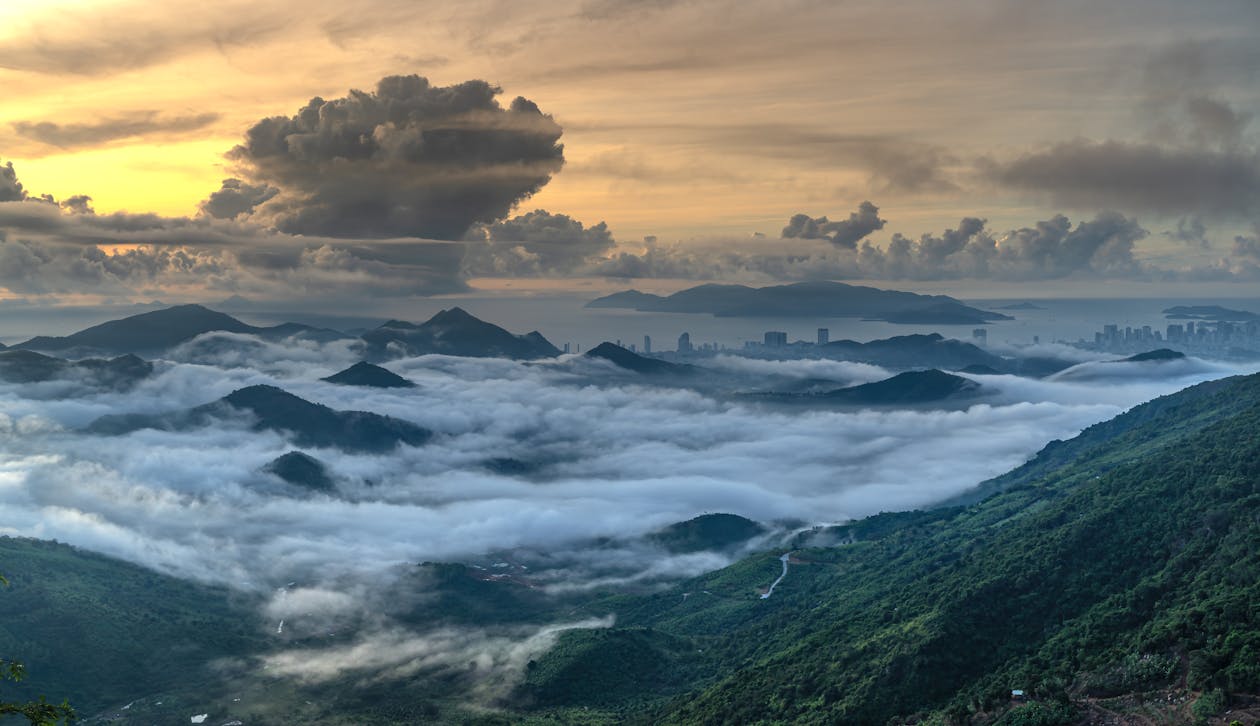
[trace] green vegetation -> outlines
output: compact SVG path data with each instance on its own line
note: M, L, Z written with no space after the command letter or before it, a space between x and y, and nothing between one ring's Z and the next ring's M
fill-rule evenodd
M139 697L126 718L149 724L170 715L152 694L185 710L212 700L251 723L499 723L959 724L1048 725L1075 723L1104 699L1169 691L1182 720L1215 718L1260 688L1260 375L1206 384L1145 404L1070 441L1053 443L1027 464L987 484L984 501L923 512L889 513L796 538L787 574L769 599L760 595L782 573L781 550L763 552L663 591L645 595L596 591L553 596L517 577L454 564L425 564L399 576L392 619L412 628L463 626L518 628L614 614L615 628L563 632L555 646L529 663L510 693L466 699L480 688L473 669L427 669L393 680L369 681L354 675L310 687L259 674L248 658L268 651L251 602L53 543L0 538L0 567L14 582L0 599L0 653L20 654L40 681L20 684L20 701L42 692L65 696L87 713ZM697 519L665 531L680 549L731 542L755 534L747 521L723 516ZM204 667L213 662L237 664L231 675ZM348 634L312 645L344 645ZM235 712L232 695L252 704Z
M89 714L107 706L175 686L188 687L216 681L216 675L206 667L212 660L257 651L261 639L253 602L236 602L223 590L200 586L53 542L0 537L0 571L5 572L11 584L0 593L0 653L19 656L26 667L26 677L12 689L23 700L38 699L40 694L67 698L80 712Z
M973 507L878 517L849 527L845 546L797 550L799 561L768 601L754 595L779 573L770 552L651 597L605 600L621 626L681 638L706 656L682 697L661 693L650 711L621 712L627 719L672 723L885 723L894 718L948 722L1057 723L1070 722L1071 700L1172 686L1183 677L1190 690L1206 692L1195 714L1220 713L1232 693L1254 693L1260 686L1260 441L1260 375L1199 386L1144 406L1048 450L990 488L1000 492ZM541 659L525 690L549 692L550 703L584 703L576 688L567 701L545 674L563 672L572 650L558 647ZM1032 703L1012 709L1008 701L1013 688L1025 690ZM584 664L598 660L597 646L581 651Z

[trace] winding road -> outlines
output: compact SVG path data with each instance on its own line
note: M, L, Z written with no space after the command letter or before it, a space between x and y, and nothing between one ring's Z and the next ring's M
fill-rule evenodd
M767 599L771 597L776 587L786 576L788 572L788 565L791 553L789 552L780 556L779 559L782 563L782 572L778 578L774 581L766 592L760 596L760 599Z

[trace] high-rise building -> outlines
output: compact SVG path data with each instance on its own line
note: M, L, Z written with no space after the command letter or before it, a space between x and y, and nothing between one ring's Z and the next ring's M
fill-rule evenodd
M979 345L983 346L987 344L987 329L983 328L977 328L972 330L972 337Z
M764 335L764 345L767 347L783 347L787 345L787 336L786 332L780 331L767 331Z
M677 352L682 353L688 353L693 351L689 333L685 332L678 337Z
M817 328L817 345L821 346L829 343L829 328Z
M652 352L651 345L651 339L649 335L644 335L643 344L643 350L645 354L649 354Z
M563 353L565 354L569 354L570 352L570 343L566 342L565 344L564 342Z

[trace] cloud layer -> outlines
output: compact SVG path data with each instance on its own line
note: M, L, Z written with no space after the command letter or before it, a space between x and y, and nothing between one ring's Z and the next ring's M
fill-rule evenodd
M352 91L347 97L329 100L316 97L293 116L265 118L247 131L245 140L227 155L252 183L280 189L277 196L252 212L284 232L300 234L363 238L415 237L454 240L462 238L472 224L503 219L516 203L541 189L564 163L560 126L528 99L517 96L505 110L495 100L501 89L483 81L469 81L451 86L434 86L421 76L383 77L373 92Z

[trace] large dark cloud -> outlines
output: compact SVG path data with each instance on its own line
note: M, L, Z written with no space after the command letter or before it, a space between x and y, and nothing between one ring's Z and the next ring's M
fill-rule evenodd
M201 211L212 217L220 219L234 219L239 216L249 214L260 205L278 194L278 189L265 185L251 185L234 178L223 180L220 189L212 193L200 206Z
M783 238L825 239L842 248L855 249L859 241L885 226L886 221L878 216L878 208L868 200L859 205L858 211L850 214L847 220L829 221L826 216L815 219L803 214L794 215L780 233Z
M444 87L434 86L421 76L384 77L373 92L352 91L347 97L327 101L317 97L291 117L272 117L256 123L229 156L252 184L275 186L281 193L255 210L253 216L289 233L360 237L418 237L460 240L475 222L493 222L504 217L516 203L538 191L564 163L560 126L528 99L517 97L506 110L495 100L501 89L479 80Z
M1254 150L1236 149L1224 150L1167 146L1149 142L1074 140L1060 143L1006 162L988 162L982 168L995 183L1008 188L1046 195L1057 204L1079 208L1110 206L1157 213L1166 216L1203 213L1248 217L1260 210L1260 157Z
M14 168L12 162L7 162L0 167L0 202L21 201L26 198L26 193L21 183L18 179Z
M206 215L193 218L127 213L95 214L87 197L75 196L58 203L49 196L31 197L23 188L10 164L0 167L0 287L14 293L34 295L89 294L126 297L181 295L200 297L209 291L248 294L262 300L318 297L327 301L380 296L432 295L466 290L460 267L464 252L462 244L412 239L380 240L287 235L254 224L229 221Z
M1136 138L1099 140L1082 138L1062 141L1010 159L980 161L981 173L998 186L1048 198L1055 204L1083 209L1116 208L1168 217L1207 215L1229 219L1253 220L1260 211L1260 149L1246 131L1254 115L1236 108L1223 97L1221 71L1201 45L1181 44L1159 52L1147 60L1135 110L1142 131Z
M96 146L115 140L143 136L181 134L205 128L219 119L220 115L212 112L184 116L162 117L155 111L143 111L88 123L65 123L21 121L13 124L14 131L20 136L64 149Z
M913 239L895 233L885 247L866 241L857 249L801 243L792 248L780 240L768 251L748 244L666 245L651 243L641 253L621 252L590 267L591 273L624 278L668 278L764 281L840 279L917 280L978 279L1028 281L1073 278L1163 279L1180 273L1142 264L1134 254L1136 243L1149 235L1137 220L1115 212L1106 212L1074 225L1065 215L1057 215L1030 226L999 233L989 230L983 218L964 217L955 228ZM1217 277L1237 278L1239 267L1229 267ZM803 237L810 226L798 224ZM816 240L826 240L819 232Z
M604 221L586 228L581 222L563 214L554 214L544 210L536 210L507 220L487 225L475 225L467 236L468 248L465 259L465 268L469 275L521 275L564 274L574 271L593 258L608 251L616 243Z

